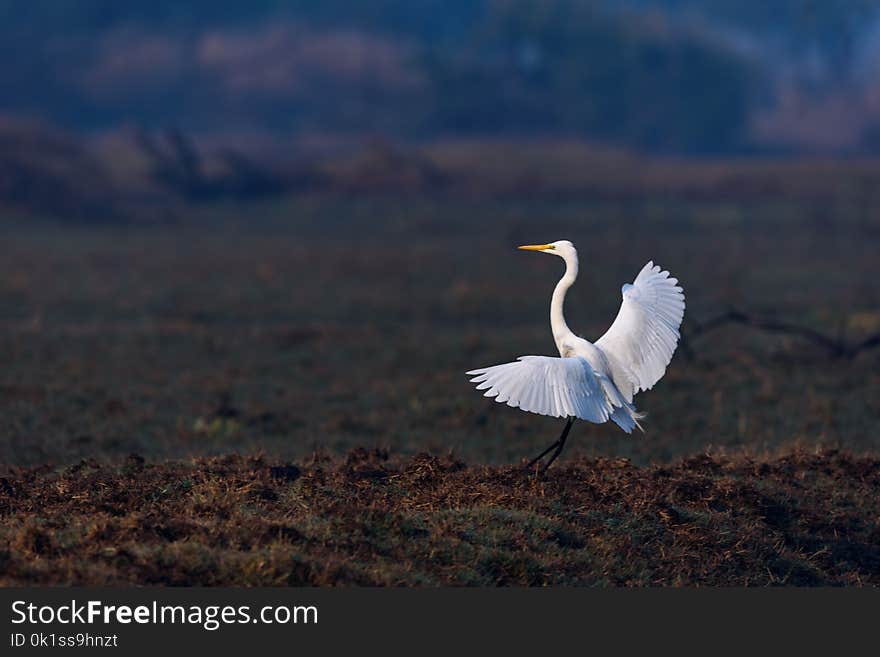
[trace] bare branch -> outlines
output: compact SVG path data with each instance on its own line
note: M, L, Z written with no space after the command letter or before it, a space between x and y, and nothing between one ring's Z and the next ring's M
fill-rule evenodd
M682 335L682 346L687 358L692 359L694 354L690 341L725 325L737 324L764 331L798 336L824 348L834 357L853 358L859 353L880 345L880 333L871 336L857 344L850 344L844 340L831 337L813 329L781 320L756 317L734 309L703 322L691 322L688 331Z

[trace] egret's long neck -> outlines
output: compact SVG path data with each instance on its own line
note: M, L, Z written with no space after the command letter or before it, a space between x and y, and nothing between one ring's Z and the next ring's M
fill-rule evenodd
M565 320L564 315L563 308L565 296L568 290L575 281L578 274L578 260L576 254L565 255L566 269L565 274L558 282L554 290L551 301L550 314L551 327L554 339L558 346L565 337L572 334Z

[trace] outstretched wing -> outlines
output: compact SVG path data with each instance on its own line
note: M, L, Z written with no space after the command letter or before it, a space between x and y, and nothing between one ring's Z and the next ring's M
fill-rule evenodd
M635 409L623 397L609 378L594 370L584 358L577 357L567 358L540 356L522 356L514 362L473 370L467 373L477 385L477 390L486 390L485 397L495 397L496 401L534 413L556 417L575 417L596 423L605 423L610 417L628 433L637 425Z
M633 283L624 285L622 289L623 301L617 317L606 333L594 343L608 356L614 382L630 403L634 394L642 390L648 390L663 376L675 350L680 336L679 330L685 309L685 299L682 287L677 285L677 280L650 261L642 269Z

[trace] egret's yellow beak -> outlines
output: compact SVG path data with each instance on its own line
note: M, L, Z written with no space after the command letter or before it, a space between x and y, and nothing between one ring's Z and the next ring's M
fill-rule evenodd
M542 245L523 245L516 248L522 250L539 251L548 250L552 250L556 247L552 244L544 244Z

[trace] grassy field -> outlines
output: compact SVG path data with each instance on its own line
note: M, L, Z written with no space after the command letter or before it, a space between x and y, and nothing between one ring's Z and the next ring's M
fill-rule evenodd
M183 226L99 228L44 225L6 226L0 278L0 418L0 462L19 465L64 464L83 458L120 458L134 451L152 459L258 451L279 459L302 458L317 448L339 453L354 447L383 447L395 453L454 453L469 462L509 463L535 451L559 433L559 422L494 405L471 389L464 371L528 354L554 354L548 316L549 295L562 269L558 260L514 250L514 245L569 237L581 249L582 275L566 301L570 326L593 340L607 328L618 309L621 287L651 258L671 270L684 284L688 304L684 329L731 306L856 339L880 328L880 289L875 280L877 238L841 214L824 226L796 224L795 209L704 204L422 200L330 201L315 199L268 207L250 206L213 210ZM648 414L645 433L627 437L612 427L579 424L570 442L572 453L629 457L641 465L715 448L762 450L795 443L865 450L877 447L880 412L880 349L839 360L804 340L730 327L693 339L691 360L680 350L660 385L638 397L638 407ZM218 212L226 223L209 223Z
M5 217L0 274L0 450L1 553L7 582L163 581L363 583L877 583L877 516L876 455L880 446L880 348L842 359L801 338L731 326L697 337L693 326L731 308L784 320L853 342L880 330L880 287L876 282L880 201L849 178L785 170L764 176L781 184L768 190L755 184L765 173L734 170L730 179L690 162L680 170L642 169L640 188L602 193L577 181L543 186L519 172L489 196L456 192L306 196L280 201L183 209L169 223L99 226ZM515 244L570 239L580 248L581 276L566 302L570 326L589 339L601 336L617 312L621 287L651 258L680 277L688 298L684 328L691 354L679 351L658 387L636 398L647 432L628 437L613 427L577 423L559 470L544 482L524 478L512 467L554 440L561 423L491 403L472 390L463 371L529 354L554 354L547 317L550 292L562 270L557 260L514 250ZM371 476L352 475L351 449L389 453ZM638 555L662 548L662 561L622 563L620 540ZM303 467L295 482L270 477L267 463ZM723 537L734 524L749 552L736 572L737 546ZM89 519L87 510L115 491L123 496ZM451 146L434 154L442 164L467 156ZM179 529L156 529L168 511ZM253 538L244 517L262 523ZM726 499L718 510L705 500Z

